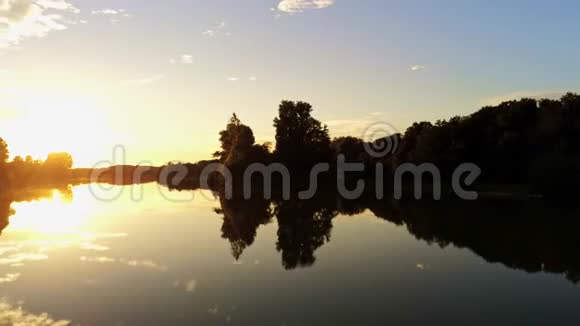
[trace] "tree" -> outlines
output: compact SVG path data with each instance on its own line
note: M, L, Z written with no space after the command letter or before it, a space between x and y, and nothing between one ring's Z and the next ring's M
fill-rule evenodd
M363 140L353 137L349 136L347 137L342 137L336 138L332 140L331 147L335 155L344 154L346 162L364 162L366 158L365 146Z
M44 161L44 166L48 168L55 169L64 170L71 169L73 165L73 159L71 155L62 151L61 153L53 153L49 154L45 162Z
M330 149L330 140L327 126L311 116L312 111L312 107L309 103L301 102L283 101L279 107L279 113L278 117L274 119L274 125L276 132L276 143L275 156L278 161L295 168L299 167L303 167L307 168L317 163L330 161L331 152Z
M8 145L4 139L0 138L0 164L4 164L8 161L9 155Z
M267 144L261 145L256 145L254 135L252 129L241 122L235 113L234 113L226 127L226 129L220 132L220 141L222 150L215 153L214 157L218 158L220 162L231 168L244 166L256 162L263 162L269 154Z

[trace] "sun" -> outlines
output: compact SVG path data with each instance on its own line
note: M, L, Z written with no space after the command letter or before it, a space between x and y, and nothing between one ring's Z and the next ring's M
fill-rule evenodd
M87 97L75 96L60 97L43 94L32 94L23 97L21 115L3 126L3 135L9 144L12 156L19 155L24 156L29 155L39 159L44 159L50 152L67 152L72 155L76 166L91 166L99 160L95 148L106 143L110 136L103 113L94 100Z

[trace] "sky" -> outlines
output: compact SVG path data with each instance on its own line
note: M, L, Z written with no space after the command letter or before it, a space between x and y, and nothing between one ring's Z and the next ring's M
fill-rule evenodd
M379 121L402 133L414 121L428 121L470 114L485 105L522 97L559 97L563 92L580 90L580 44L578 40L580 3L576 1L505 0L242 0L166 0L162 1L124 0L0 0L0 136L7 141L13 155L31 155L40 158L53 151L69 151L74 157L76 166L88 167L103 163L134 164L145 162L163 164L169 161L195 161L209 158L218 147L218 134L234 111L246 125L252 126L258 141L273 141L272 121L281 100L301 100L312 103L315 117L329 125L332 136L352 135L362 137L367 126Z

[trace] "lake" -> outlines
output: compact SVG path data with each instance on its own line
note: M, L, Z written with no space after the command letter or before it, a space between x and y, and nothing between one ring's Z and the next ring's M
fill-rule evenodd
M506 324L580 324L580 242L576 208L554 208L543 202L482 201L475 203L406 203L362 201L342 202L331 195L308 202L224 201L205 191L168 192L154 183L143 186L112 187L120 197L106 201L97 199L89 186L79 186L66 191L54 191L8 203L15 210L0 239L0 324L21 323L25 325L357 325L435 324L449 323L475 325Z

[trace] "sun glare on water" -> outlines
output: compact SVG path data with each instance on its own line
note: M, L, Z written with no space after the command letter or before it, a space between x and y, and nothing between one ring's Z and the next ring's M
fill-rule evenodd
M14 203L13 207L17 213L10 221L10 229L35 233L72 233L77 231L88 222L92 211L93 201L91 197L82 193L76 192L74 200L59 191L54 190L52 194L52 198L43 199L31 202Z

